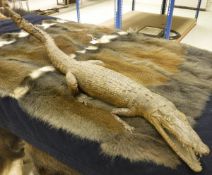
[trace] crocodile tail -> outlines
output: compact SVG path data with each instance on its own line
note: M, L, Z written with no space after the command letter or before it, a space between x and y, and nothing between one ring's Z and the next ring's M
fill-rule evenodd
M16 24L18 27L22 29L28 33L29 33L43 43L47 42L46 41L45 37L41 31L40 30L40 29L35 26L34 26L26 20L21 17L21 16L11 9L8 3L8 0L1 0L0 1L2 1L2 4L5 10L10 16Z

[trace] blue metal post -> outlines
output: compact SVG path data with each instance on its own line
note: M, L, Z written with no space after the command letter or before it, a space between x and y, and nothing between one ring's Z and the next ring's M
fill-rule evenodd
M165 30L165 39L169 39L170 35L171 28L172 24L173 12L174 10L175 0L169 0L169 5L168 9L167 18Z
M76 0L76 6L77 18L77 22L80 23L80 0Z
M197 8L195 16L196 20L198 18L200 9L201 8L201 4L202 0L198 0Z
M115 28L117 29L121 29L122 27L122 4L123 0L115 0L116 4L115 2Z

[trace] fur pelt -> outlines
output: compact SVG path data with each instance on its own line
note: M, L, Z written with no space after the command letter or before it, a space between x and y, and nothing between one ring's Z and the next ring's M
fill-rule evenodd
M14 162L24 157L24 145L22 140L13 134L8 131L8 130L0 128L0 174L3 175L10 175L11 170Z
M46 153L45 153L25 142L9 131L5 129L1 128L0 129L0 174L3 175L14 175L14 173L17 175L27 175L31 174L36 175L58 175L56 174L65 175L80 175L77 171L72 168L68 167L55 159Z
M180 161L151 125L141 118L122 118L129 124L136 128L132 134L126 131L122 124L118 122L110 114L111 106L88 96L82 92L77 97L73 97L67 87L65 82L65 78L60 72L54 71L41 72L36 79L32 78L32 73L40 72L39 68L50 65L45 50L42 45L33 38L29 37L19 38L19 34L5 34L1 36L1 40L8 41L14 41L13 43L0 47L0 95L5 96L10 95L17 99L21 107L32 116L50 125L55 128L60 128L78 137L98 142L103 154L113 157L120 156L133 161L151 161L158 164L173 168L180 164ZM212 66L211 53L188 46L156 39L148 38L133 33L125 36L120 36L119 39L103 45L99 45L98 50L87 50L85 54L77 51L83 51L88 46L92 36L98 38L105 34L110 34L114 32L113 30L97 26L69 22L64 24L60 20L55 21L49 20L45 24L56 23L47 29L58 45L66 54L78 53L76 59L80 61L94 59L102 60L108 68L115 70L145 85L153 91L164 96L173 102L182 111L187 115L192 125L194 125L195 121L200 115L210 95L212 86ZM35 157L35 159L42 159L42 155L40 158Z

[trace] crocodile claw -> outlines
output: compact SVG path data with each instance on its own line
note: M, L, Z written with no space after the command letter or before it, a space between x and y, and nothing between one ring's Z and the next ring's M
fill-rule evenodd
M209 154L210 151L207 145L204 144L198 135L193 129L190 125L185 115L176 108L175 105L166 99L162 97L162 99L160 96L160 104L164 104L159 108L150 114L144 115L144 116L156 129L169 145L178 156L190 167L193 171L200 172L202 169L201 165L199 161L199 156L205 155Z

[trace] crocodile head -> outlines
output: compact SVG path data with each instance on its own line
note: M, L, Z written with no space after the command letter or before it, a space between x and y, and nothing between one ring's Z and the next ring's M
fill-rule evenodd
M210 151L207 145L204 144L198 135L193 129L190 125L186 116L175 107L175 105L166 99L160 96L160 100L159 103L164 105L160 105L161 107L156 109L155 111L149 114L144 116L156 129L172 149L193 171L200 172L202 169L199 159L202 155L207 155Z

